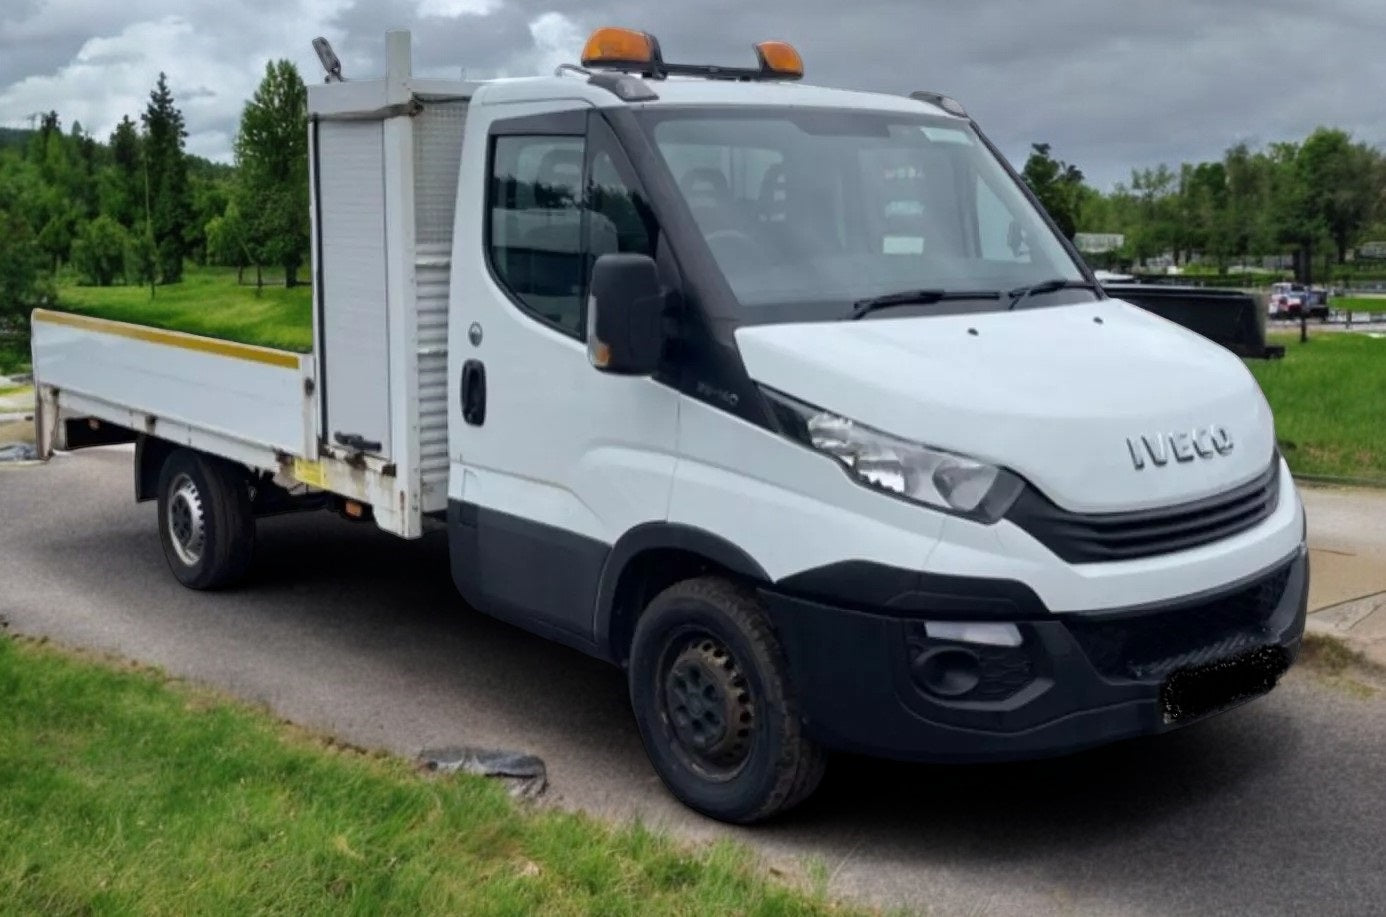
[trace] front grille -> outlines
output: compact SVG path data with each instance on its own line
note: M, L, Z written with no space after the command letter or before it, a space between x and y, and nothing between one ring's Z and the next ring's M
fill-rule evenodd
M1266 643L1270 638L1269 624L1286 590L1292 567L1291 563L1241 590L1210 601L1176 608L1101 619L1084 617L1080 612L1065 616L1065 624L1092 664L1103 676L1144 680L1162 676L1177 669L1214 662Z
M1159 509L1118 513L1085 514L1070 512L1055 505L1029 484L1005 516L1069 563L1092 563L1138 559L1190 549L1233 536L1260 523L1276 510L1280 496L1278 454L1264 473L1248 483L1209 499Z

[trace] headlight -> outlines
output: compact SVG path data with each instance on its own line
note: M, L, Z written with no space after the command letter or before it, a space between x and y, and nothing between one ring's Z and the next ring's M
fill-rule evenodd
M968 457L899 438L769 391L782 419L792 426L795 437L841 462L860 483L922 504L987 523L997 522L1020 494L1024 483L1005 469Z

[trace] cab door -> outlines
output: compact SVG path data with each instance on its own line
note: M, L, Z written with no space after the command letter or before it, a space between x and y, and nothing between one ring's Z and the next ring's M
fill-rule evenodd
M652 379L607 375L591 366L586 348L587 285L595 257L608 252L656 252L661 237L639 183L600 113L580 101L472 106L485 119L469 126L464 148L452 288L450 378L455 396L451 414L449 516L454 578L472 605L572 643L591 641L598 581L611 545L633 526L666 519L675 462L678 394Z

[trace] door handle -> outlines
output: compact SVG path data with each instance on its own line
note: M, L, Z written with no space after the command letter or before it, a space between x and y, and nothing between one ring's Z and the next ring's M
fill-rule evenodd
M484 423L486 411L486 380L484 364L477 360L468 360L463 366L461 378L461 403L463 418L468 425L479 426Z

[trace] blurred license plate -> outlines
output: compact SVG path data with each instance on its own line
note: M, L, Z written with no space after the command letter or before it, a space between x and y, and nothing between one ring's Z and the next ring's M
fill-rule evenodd
M1290 665L1287 654L1280 647L1264 647L1207 665L1178 670L1169 676L1161 691L1161 705L1166 724L1185 722L1227 708L1270 691Z

